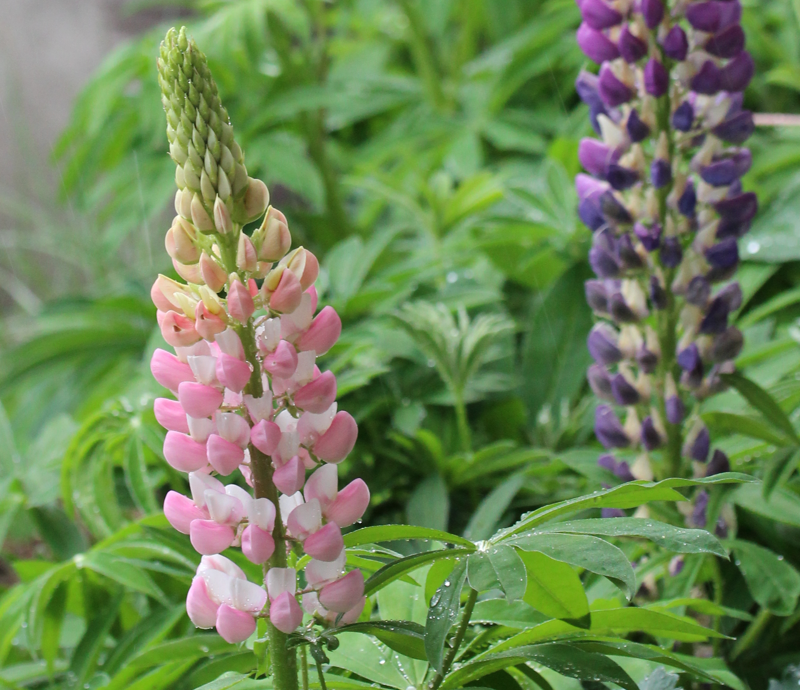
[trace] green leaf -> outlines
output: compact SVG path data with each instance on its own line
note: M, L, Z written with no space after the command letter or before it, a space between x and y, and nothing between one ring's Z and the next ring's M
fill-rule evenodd
M521 472L507 478L491 491L481 502L471 517L464 532L465 537L473 541L488 539L494 532L501 518L522 486L525 477Z
M565 620L579 627L590 627L590 617L588 600L579 576L571 566L536 551L524 552L519 554L525 566L527 574L527 584L523 599L525 603L549 617Z
M586 651L572 645L560 643L526 646L508 652L494 653L484 656L480 660L465 664L447 676L442 686L443 690L455 689L497 670L529 662L533 662L547 667L562 675L583 680L601 682L612 682L627 690L638 690L638 686L618 664L606 656Z
M443 549L415 554L394 561L382 567L365 582L365 592L367 596L379 590L391 582L424 565L438 560L455 558L468 555L471 550L461 549Z
M494 547L490 547L488 551L481 551L471 554L467 559L467 576L471 587L479 592L497 589L502 590L508 600L513 601L522 598L525 592L526 584L525 566L515 550L508 546L500 545Z
M524 536L520 535L505 542L522 550L539 552L555 560L586 569L609 579L631 598L636 590L636 578L629 560L619 548L595 536L574 534L543 533Z
M156 599L166 605L168 603L164 594L144 569L134 564L128 559L116 556L112 554L95 550L82 555L76 558L76 565L80 568L87 568L113 580L128 588L136 590Z
M419 483L410 496L406 511L408 524L420 526L442 531L446 531L449 514L449 497L446 485L440 474L436 473L428 476Z
M449 577L436 592L431 601L425 628L425 648L427 657L432 667L437 671L441 671L443 662L446 640L451 628L456 621L460 611L460 597L466 579L467 571L466 561L461 561L455 567Z
M420 624L408 621L382 620L351 624L332 631L337 635L348 632L359 633L374 636L388 647L397 652L414 659L427 660L425 645L425 628Z
M102 609L88 619L86 631L81 639L72 656L70 663L70 673L74 674L78 687L82 686L91 676L98 658L113 624L117 617L124 597L124 591L120 591Z
M738 506L756 514L778 522L800 528L800 496L787 489L779 487L772 491L769 501L765 501L760 486L754 484L739 487L732 493L731 500Z
M711 553L727 558L727 553L717 538L705 530L680 528L669 524L643 518L621 517L613 520L598 518L551 524L537 529L535 533L557 532L561 533L584 534L607 537L641 537L651 540L661 547L677 553Z
M782 557L765 548L751 542L742 540L731 541L731 546L737 566L742 573L753 597L759 604L776 615L787 616L794 612L800 593L800 573Z
M800 439L788 417L770 394L754 382L738 373L720 375L723 381L734 388L777 429L785 434L797 444L800 444Z
M471 621L478 622L493 623L499 625L517 629L525 629L545 622L547 616L539 612L524 601L509 602L506 598L479 600L475 605ZM520 555L524 562L527 556L533 555L524 552ZM530 588L531 578L529 573L528 585ZM533 554L542 558L547 558L539 554Z
M637 507L652 501L685 501L685 497L674 489L690 486L756 482L754 478L746 474L734 473L723 473L710 477L695 479L672 478L657 482L634 481L586 496L577 497L545 506L522 516L519 522L507 529L498 532L491 541L495 543L508 539L515 535L563 515L594 508L617 508L624 509Z
M345 547L351 547L375 543L414 539L431 540L460 545L466 547L470 550L474 550L475 546L470 540L443 531L430 528L410 525L382 525L378 526L361 528L344 536Z
M137 668L145 668L162 664L166 658L172 662L197 659L217 655L236 650L236 646L228 643L216 634L200 634L173 640L151 647L139 655L130 660L129 664Z
M780 447L789 445L793 442L791 438L774 430L773 426L768 424L756 417L723 412L706 412L701 415L704 423L708 426L713 435L725 436L738 434L762 440Z
M779 484L787 480L789 476L793 473L800 461L800 450L793 448L778 448L767 463L764 472L762 493L765 500L769 500L772 493Z
M194 690L230 690L233 688L241 687L241 684L246 681L250 680L249 676L239 673L233 672L227 672L212 682L202 685Z
M148 478L144 446L140 437L136 434L131 436L124 458L125 477L131 494L138 508L146 514L152 514L158 510L153 491Z

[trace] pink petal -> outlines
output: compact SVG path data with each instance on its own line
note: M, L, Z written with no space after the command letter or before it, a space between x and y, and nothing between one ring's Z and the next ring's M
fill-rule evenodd
M197 418L209 417L217 410L222 403L224 397L222 392L211 386L204 385L200 383L184 382L178 386L178 398L183 408L189 416Z
M256 631L256 622L253 616L248 613L243 612L226 605L220 606L217 614L216 625L217 631L224 640L232 644L236 644L246 640Z
M189 426L187 420L186 414L182 407L178 401L164 398L157 398L154 402L154 412L157 422L163 427L168 430L184 433L189 433Z
M356 422L350 414L344 411L340 411L336 415L327 431L320 437L314 445L313 451L321 460L334 463L341 462L352 450L358 437L358 428Z
M192 440L189 436L173 431L169 431L165 438L163 449L165 460L174 468L183 472L193 472L206 467L207 463L206 445Z
M190 526L190 541L197 552L203 555L213 555L218 554L230 546L234 540L235 535L231 527L227 525L222 525L210 520L194 520Z
M210 435L207 443L208 455L208 462L216 471L225 476L230 474L237 469L244 459L244 453L241 447L224 439L217 434Z
M307 537L303 543L304 551L309 555L318 560L329 562L337 559L344 547L343 539L340 528L334 522L329 522L320 529Z

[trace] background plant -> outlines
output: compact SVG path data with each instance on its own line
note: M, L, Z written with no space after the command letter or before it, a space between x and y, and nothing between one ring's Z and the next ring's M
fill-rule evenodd
M591 409L583 377L591 316L581 300L590 233L577 222L571 178L577 171L577 140L590 129L572 84L584 62L571 38L580 16L573 2L344 2L325 5L252 1L195 4L190 30L208 54L248 155L248 170L267 181L302 243L321 255L324 300L337 308L345 323L344 337L327 358L339 381L343 404L359 421L361 440L343 473L363 476L375 491L367 525L408 521L484 540L525 510L619 482L595 464L599 449L591 439ZM162 441L149 409L156 392L143 365L156 345L145 277L168 267L150 266L140 231L149 226L154 248L169 221L167 198L174 174L166 158L153 64L160 29L110 57L82 96L60 148L70 200L80 217L68 234L63 223L51 223L51 245L79 257L80 282L64 267L44 280L34 254L20 241L5 259L44 305L4 315L1 397L6 416L2 499L8 588L2 601L4 681L48 686L47 663L86 682L125 669L127 683L148 672L145 688L183 676L195 688L224 671L222 657L198 662L209 640L186 642L186 656L132 668L120 650L111 664L108 648L127 634L127 649L144 649L192 633L174 627L193 565L185 543L167 539L152 515L167 489L181 486L157 458ZM797 315L796 225L798 140L794 129L763 129L752 140L754 167L743 182L758 192L762 209L741 249L744 302L735 319L747 339L737 368L771 394L796 423ZM747 401L730 391L706 411L740 414L706 421L735 468L764 478L770 501L752 484L732 489L739 538L785 557L771 562L755 547L753 562L797 566L798 501L793 444L740 418L757 419ZM720 604L753 615L765 601L771 613L736 666L754 688L782 677L784 667L796 662L796 578L745 580L735 566L719 561L729 598ZM744 102L758 112L797 111L798 19L790 2L745 3L743 23L758 69ZM402 321L409 302L466 310L470 324L491 324L484 337L444 334L438 355ZM463 447L453 391L436 358L461 357L468 339L485 341L480 364L462 385L472 450ZM692 587L684 573L648 596L683 597ZM722 630L740 636L749 623L725 615ZM62 617L48 593L69 591ZM707 574L709 559L697 556L694 569ZM399 541L396 552L418 548ZM244 663L235 653L225 663Z

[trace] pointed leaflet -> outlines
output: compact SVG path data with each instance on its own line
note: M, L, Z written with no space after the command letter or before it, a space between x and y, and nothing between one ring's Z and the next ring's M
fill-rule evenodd
M374 636L392 650L414 659L427 660L424 639L425 630L422 625L408 621L386 620L357 623L333 630L332 634L338 635L350 632Z
M731 543L736 565L743 574L753 598L766 609L779 616L788 616L795 610L800 592L800 573L780 556L769 550L748 541L736 540Z
M509 477L496 487L483 499L475 512L470 519L464 532L465 537L472 540L488 539L495 530L500 519L521 487L524 479L523 473L518 473Z
M501 589L510 602L522 598L526 588L526 570L522 561L513 548L503 545L492 547L487 552L478 552L470 555L467 560L467 575L471 587L479 592L495 589Z
M524 564L527 572L527 584L523 599L525 603L549 617L566 620L579 627L588 627L590 623L589 604L580 579L572 567L535 551L520 551L519 556Z
M776 428L785 434L796 444L800 444L800 440L789 418L770 394L754 382L738 373L720 375L723 381L734 388Z
M701 415L703 421L709 428L713 435L729 435L738 434L765 441L780 447L791 445L793 441L783 433L775 430L774 426L767 423L756 417L723 412L706 412Z
M466 549L442 549L435 551L430 551L412 555L394 561L382 567L365 582L365 594L369 595L377 591L391 582L420 567L434 561L456 557L460 555L467 555L471 552Z
M447 635L458 617L460 610L460 599L467 573L467 564L465 560L458 563L449 576L433 596L429 610L425 630L425 647L428 659L434 669L441 672Z
M586 569L609 579L627 594L628 598L632 597L636 589L636 578L629 560L619 548L597 537L586 535L543 533L544 534L520 535L505 543L526 551L536 551L558 561Z
M763 480L763 495L764 499L769 499L774 489L788 479L792 474L800 461L800 450L789 447L777 449L766 465Z
M367 544L411 539L434 540L464 546L474 551L474 544L468 539L442 531L425 527L409 525L379 525L381 526L367 527L351 532L344 537L345 546L349 547Z
M591 535L609 537L640 537L648 539L669 550L679 553L711 553L727 558L727 553L717 538L705 530L680 528L653 520L641 518L616 518L612 520L600 518L551 524L537 529L535 533L553 532Z

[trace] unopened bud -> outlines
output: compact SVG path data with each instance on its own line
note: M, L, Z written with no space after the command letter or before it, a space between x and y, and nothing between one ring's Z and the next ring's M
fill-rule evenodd
M183 264L174 259L172 260L173 266L180 277L190 283L201 285L204 282L198 264L193 264L189 265Z
M240 234L237 252L237 267L242 271L252 272L256 270L257 266L257 258L255 249L250 238L243 232Z
M227 279L227 275L223 268L213 259L203 251L199 261L199 267L203 282L214 292L217 293L224 287Z
M283 213L274 208L270 207L258 232L261 241L258 247L258 260L272 262L280 260L288 251L291 245L291 236L286 219Z
M221 234L230 234L233 230L233 223L230 214L226 205L218 196L214 203L214 221L217 232Z
M243 199L244 213L248 221L252 221L260 217L268 207L269 203L269 191L263 181L253 178L249 178L249 183Z
M197 229L202 232L213 232L216 228L211 218L205 208L202 199L198 194L194 194L191 201L191 219Z

